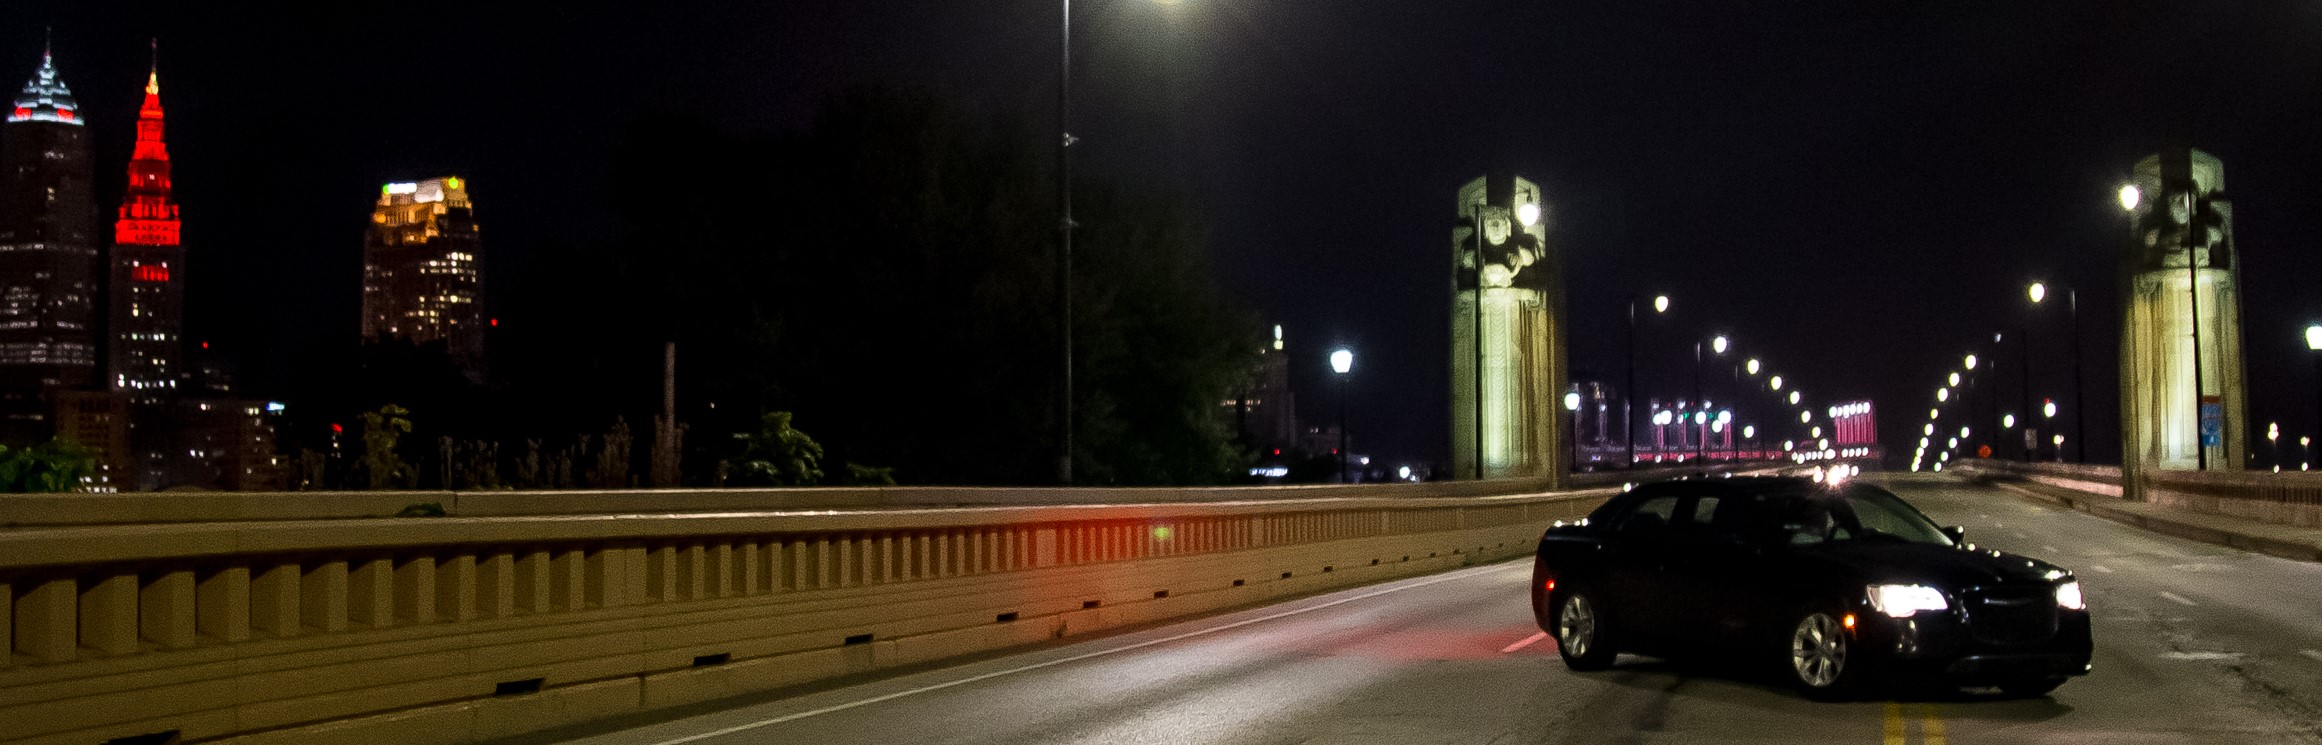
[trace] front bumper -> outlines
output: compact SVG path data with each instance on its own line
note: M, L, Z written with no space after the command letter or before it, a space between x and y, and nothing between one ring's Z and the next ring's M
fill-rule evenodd
M1891 618L1866 608L1861 610L1855 649L1894 676L1944 679L1969 684L2082 675L2089 673L2093 651L2091 627L2087 611L2058 610L2054 632L2043 637L1995 641L1975 633L1958 613L1923 613L1901 619Z

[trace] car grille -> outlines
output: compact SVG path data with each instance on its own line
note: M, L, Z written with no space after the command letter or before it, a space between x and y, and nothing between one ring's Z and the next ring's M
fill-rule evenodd
M1982 642L1998 644L2022 644L2042 641L2053 637L2058 628L2058 612L2052 588L1997 588L1976 590L1967 594L1963 602L1966 622L1973 637Z

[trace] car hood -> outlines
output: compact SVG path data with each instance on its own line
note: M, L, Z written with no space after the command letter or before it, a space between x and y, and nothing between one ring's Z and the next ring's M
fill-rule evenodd
M1915 543L1846 541L1808 548L1802 553L1837 563L1859 572L1866 583L1906 583L1927 584L1950 589L1983 586L2049 584L2068 574L2055 565L2039 560L1989 549L1970 549Z

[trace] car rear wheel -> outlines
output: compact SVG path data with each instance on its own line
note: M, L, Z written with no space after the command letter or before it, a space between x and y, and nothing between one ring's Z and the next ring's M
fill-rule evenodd
M2007 696L2017 698L2035 698L2045 696L2064 684L2069 678L2060 677L2030 678L2001 682L1997 687Z
M1851 634L1843 625L1837 614L1817 609L1801 613L1789 636L1788 657L1793 680L1811 696L1829 698L1842 698L1851 693L1859 676L1851 654Z
M1554 630L1560 656L1569 668L1576 671L1596 671L1610 668L1618 652L1611 642L1606 621L1593 597L1585 592L1565 592L1556 607Z

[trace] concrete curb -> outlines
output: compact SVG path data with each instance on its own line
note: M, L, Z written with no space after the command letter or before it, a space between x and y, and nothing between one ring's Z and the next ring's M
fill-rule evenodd
M2094 497L2064 489L2030 482L1983 479L1985 483L2049 505L2076 510L2143 529L2187 539L2298 561L2322 562L2322 545L2255 535L2122 509L2106 503L2119 501L2110 497Z

